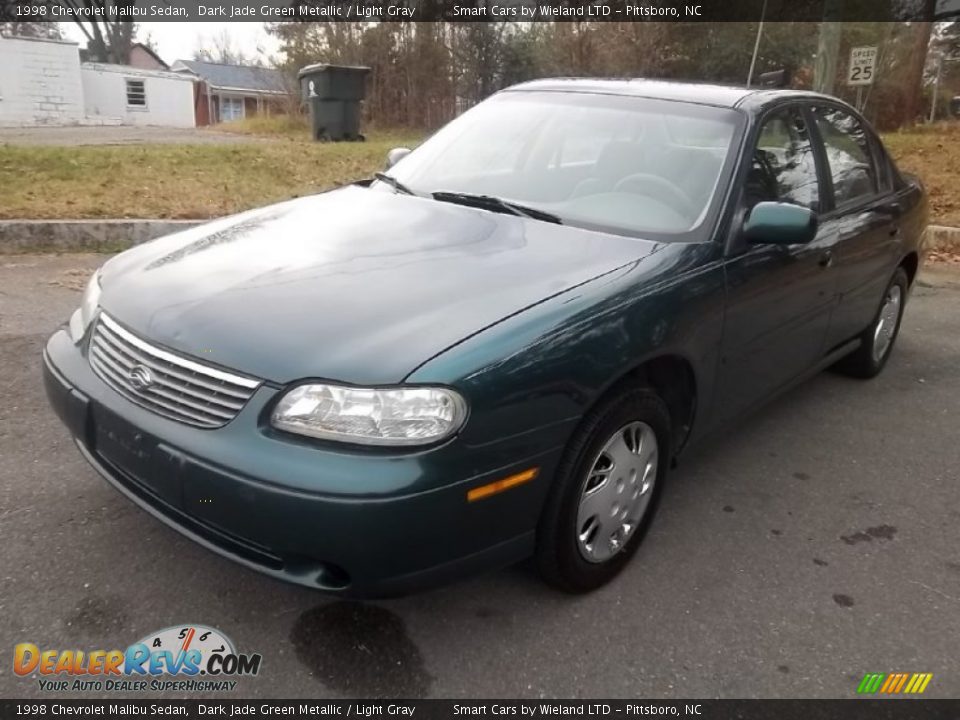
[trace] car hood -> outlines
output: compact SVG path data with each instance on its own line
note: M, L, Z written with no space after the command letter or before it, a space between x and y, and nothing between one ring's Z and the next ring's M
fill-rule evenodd
M128 250L105 264L101 274L101 307L119 322L152 342L211 363L279 383L305 378L321 378L351 383L382 384L399 382L419 365L459 341L514 313L652 253L656 243L567 227L361 187L350 187L226 218Z

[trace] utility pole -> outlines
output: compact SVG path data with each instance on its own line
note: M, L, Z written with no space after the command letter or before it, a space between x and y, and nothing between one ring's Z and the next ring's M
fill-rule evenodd
M824 15L820 27L814 77L814 90L829 95L834 94L841 37L841 24L843 0L826 0L824 7Z
M764 26L765 14L767 6L767 0L764 0L754 46L746 84L748 88L751 86L755 68L758 52L762 36Z

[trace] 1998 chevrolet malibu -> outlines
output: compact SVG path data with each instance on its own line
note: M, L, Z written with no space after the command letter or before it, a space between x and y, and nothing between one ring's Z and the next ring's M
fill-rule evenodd
M388 170L376 179L226 218L133 248L107 261L89 282L80 307L44 348L45 384L50 401L88 462L129 499L198 543L263 573L333 593L365 597L396 594L534 556L545 579L568 591L591 591L619 573L643 541L672 463L690 444L803 378L831 365L863 379L878 374L890 356L918 264L928 205L920 182L899 172L875 134L856 110L832 98L804 92L641 81L543 80L503 90L443 128L413 152L392 151Z

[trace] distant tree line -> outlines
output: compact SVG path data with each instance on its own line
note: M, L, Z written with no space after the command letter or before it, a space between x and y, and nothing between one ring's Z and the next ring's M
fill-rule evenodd
M577 76L643 77L745 84L758 28L758 22L687 23L571 21L526 23L491 21L483 22L289 22L268 24L267 29L279 41L280 53L274 61L288 70L291 89L296 93L296 70L317 62L371 67L365 110L368 121L384 126L436 128L466 108L509 85L538 77ZM769 71L787 69L793 87L814 88L818 71L823 72L824 29L832 25L836 62L829 91L852 102L858 100L867 117L882 129L895 128L928 117L932 85L938 85L939 117L945 116L951 97L960 94L960 22L923 22L764 23L753 78ZM85 59L126 64L136 33L136 24L125 22L76 21L87 40ZM234 64L259 64L264 54L259 49L238 47L224 31L196 48L195 57ZM845 84L849 49L863 45L879 46L876 82L859 93ZM16 22L0 11L0 32L58 38L60 30L55 23ZM70 3L121 4L133 0L63 0Z
M364 65L372 69L365 106L369 121L383 125L434 128L499 89L529 79L554 76L596 76L643 77L745 84L759 23L555 22L520 23L490 21L473 23L329 22L295 22L268 24L268 30L279 40L283 64L291 71L313 63ZM862 45L879 45L877 81L861 93L860 101L867 116L884 130L915 121L926 114L923 104L924 81L931 82L925 56L954 23L840 22L834 94L854 102L858 93L844 83L850 47ZM787 68L793 87L813 88L821 23L765 23L754 75Z

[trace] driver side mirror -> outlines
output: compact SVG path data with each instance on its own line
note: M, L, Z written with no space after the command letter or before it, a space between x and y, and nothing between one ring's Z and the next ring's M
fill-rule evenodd
M782 245L805 244L811 242L816 235L818 223L817 217L810 209L789 203L769 202L760 202L751 209L743 225L743 236L749 243Z
M399 147L393 149L388 152L384 169L388 170L412 151L407 148Z

